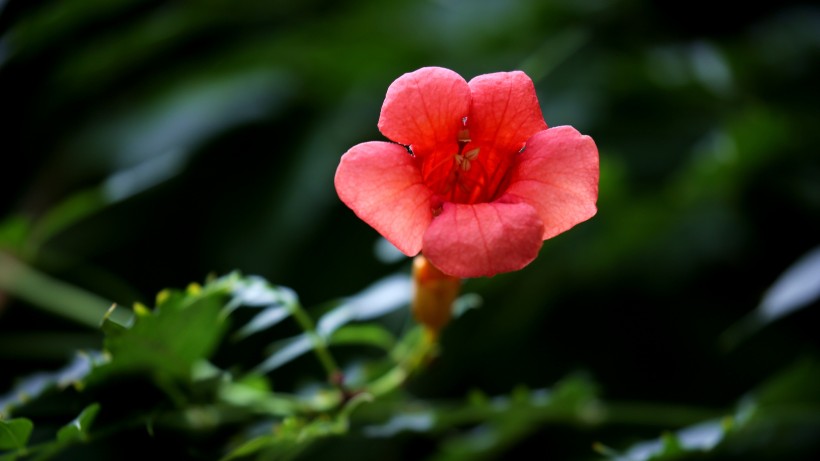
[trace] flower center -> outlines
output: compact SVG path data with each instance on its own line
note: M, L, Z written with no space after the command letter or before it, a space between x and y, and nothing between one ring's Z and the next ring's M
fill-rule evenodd
M438 196L441 200L456 203L482 203L489 202L497 198L503 190L503 184L514 155L504 155L495 151L491 146L480 145L471 139L469 129L465 127L458 134L456 142L439 148L421 159L423 180Z

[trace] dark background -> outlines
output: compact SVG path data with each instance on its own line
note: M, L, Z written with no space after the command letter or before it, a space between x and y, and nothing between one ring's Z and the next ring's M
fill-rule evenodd
M549 126L570 124L596 140L601 160L599 212L593 219L545 243L538 260L520 272L466 282L465 291L479 293L485 302L446 329L441 357L411 388L422 398L459 398L474 388L497 395L521 385L540 389L573 372L589 373L607 398L731 408L739 397L797 361L818 359L818 302L770 324L730 349L724 333L753 310L782 271L820 243L820 9L806 2L766 2L733 6L719 2L577 1L241 1L12 1L0 2L0 109L4 114L0 142L0 218L40 218L68 196L104 185L105 205L45 240L27 261L34 268L121 304L150 301L157 291L238 269L295 289L306 307L356 292L382 276L409 268L407 260L383 263L373 254L378 235L340 203L331 184L339 157L357 142L383 139L375 126L385 91L397 76L428 64L449 67L469 79L481 73L520 69L532 76ZM73 349L99 344L99 333L0 293L0 391L5 391L18 375L62 365ZM568 459L591 458L588 440L547 428L539 434Z

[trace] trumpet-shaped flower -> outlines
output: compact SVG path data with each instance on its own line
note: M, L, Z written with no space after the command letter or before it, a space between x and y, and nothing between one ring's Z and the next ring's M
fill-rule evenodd
M400 76L389 86L378 123L379 131L395 143L374 141L358 144L342 155L334 182L340 199L362 219L409 257L422 252L429 261L444 273L458 277L490 276L523 268L536 257L544 241L592 217L596 212L599 173L598 152L593 140L569 126L546 127L531 79L521 71L481 75L468 82L451 70L429 66Z

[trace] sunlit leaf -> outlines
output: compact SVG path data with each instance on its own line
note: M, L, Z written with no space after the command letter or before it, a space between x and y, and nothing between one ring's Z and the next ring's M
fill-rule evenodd
M313 346L311 339L306 333L298 336L282 340L271 346L272 352L266 360L256 367L256 372L265 373L272 371L310 351Z
M360 293L348 298L341 304L320 318L317 327L318 333L324 337L329 337L335 330L352 321L363 321L379 317L409 304L411 293L411 280L406 274L397 274L382 279L367 288Z
M812 303L820 297L820 247L817 247L803 256L785 271L780 276L765 294L758 308L758 312L762 321L767 323L778 319Z
M782 273L766 292L757 308L726 331L722 339L725 345L732 347L767 325L781 318L810 305L820 298L820 246L805 254Z
M268 281L261 277L257 276L249 276L241 278L233 278L237 276L231 276L233 279L231 285L233 298L230 302L227 307L229 311L241 306L260 307L281 306L285 306L298 303L298 298L295 292L289 288L271 285Z
M483 300L480 295L473 293L467 293L458 297L453 304L452 309L454 318L457 318L463 315L470 310L479 308L483 304Z
M0 450L18 450L26 447L29 438L33 429L33 424L29 419L23 418L17 418L8 420L0 420Z
M58 430L57 435L57 440L62 443L70 442L75 440L86 441L88 438L88 431L96 416L100 409L99 403L94 403L85 408L76 418L69 423Z
M274 306L265 308L255 316L235 334L236 339L241 339L274 326L289 316L292 312L289 308L282 306Z
M434 414L430 411L418 411L414 412L402 412L394 414L393 417L383 424L366 426L363 430L365 435L372 437L391 437L397 434L405 431L420 432L426 432L433 429L435 420Z
M615 461L670 461L679 459L683 455L699 454L712 452L727 444L735 443L732 448L741 452L758 449L753 441L765 436L768 448L782 446L792 450L803 449L812 444L820 428L820 419L817 415L820 408L816 383L820 381L820 367L812 361L802 361L780 373L760 386L757 390L742 398L735 414L719 419L710 419L673 432L665 433L657 439L636 443L622 453L607 450L604 454Z
M76 353L71 361L64 367L54 372L39 372L21 379L9 393L0 397L0 418L15 407L37 398L45 392L51 389L61 389L71 385L76 385L84 379L95 365L100 364L104 361L103 355L96 351Z

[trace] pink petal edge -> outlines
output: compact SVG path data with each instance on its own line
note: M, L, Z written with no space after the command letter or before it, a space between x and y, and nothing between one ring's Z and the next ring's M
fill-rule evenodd
M598 194L599 170L599 161L598 150L592 138L581 134L571 126L558 126L535 134L527 143L525 151L518 157L506 193L515 196L533 206L544 225L543 239L547 239L565 231L595 215L597 211L596 205Z
M453 276L462 277L492 276L497 274L521 269L535 259L542 245L543 226L534 209L527 203L509 203L507 196L492 203L466 204L444 203L442 213L434 219L424 235L423 242L423 253L429 261L443 272Z
M423 236L432 219L431 202L432 192L423 182L415 160L404 147L391 143L374 141L356 145L349 150L342 157L336 172L334 181L338 196L358 217L371 226L406 255L411 256L418 254L422 247Z
M526 74L520 71L481 74L468 82L471 93L472 101L468 121L471 137L475 142L493 144L501 151L517 153L528 139L536 133L547 128L541 110L533 82Z
M470 90L466 81L454 71L439 67L426 67L402 75L389 86L381 111L378 126L383 135L398 143L412 146L417 156L439 144L452 143L455 147L459 131L463 128L462 119L468 115L470 104Z

